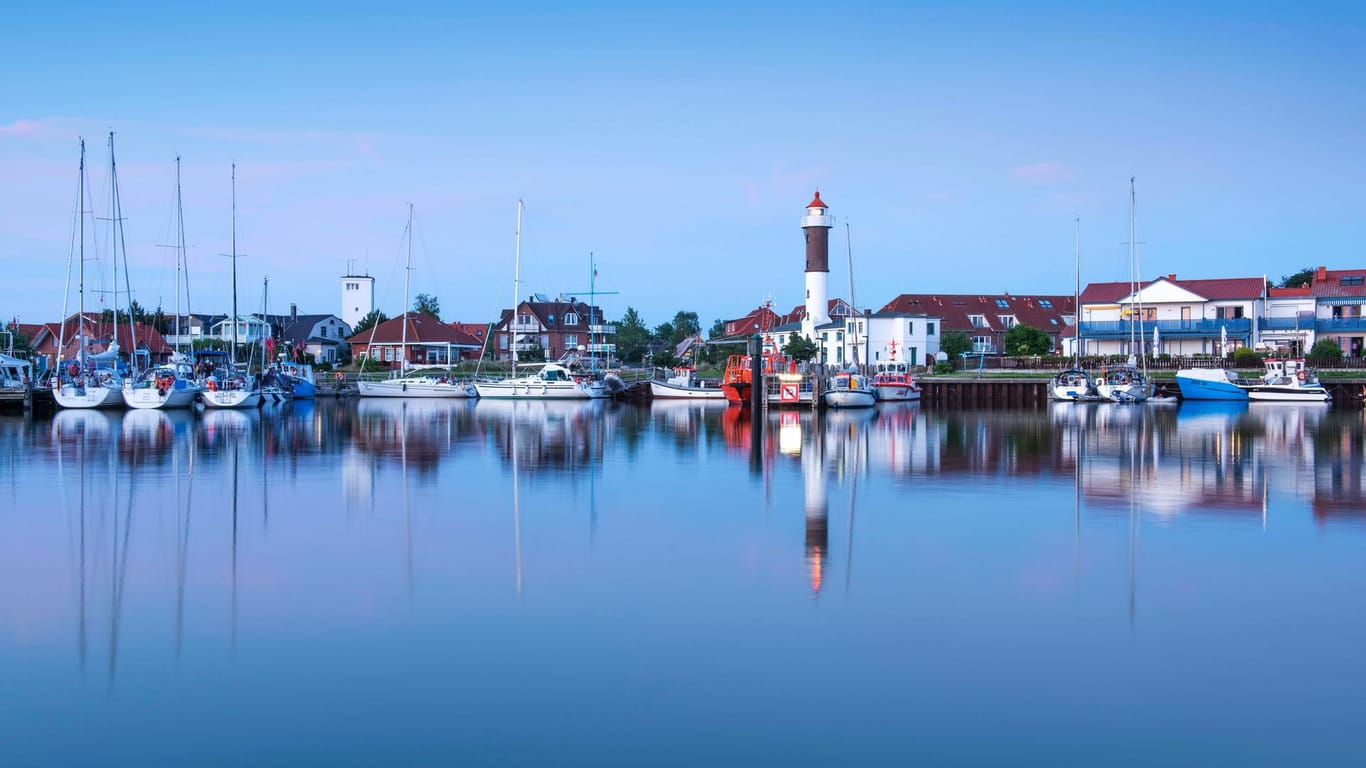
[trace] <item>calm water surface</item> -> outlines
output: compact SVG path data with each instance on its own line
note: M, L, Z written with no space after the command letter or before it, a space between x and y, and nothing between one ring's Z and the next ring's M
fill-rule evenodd
M1366 438L1361 411L1312 408L1060 406L1040 412L937 412L909 406L828 415L772 414L756 442L747 416L693 404L299 402L259 413L81 413L0 422L0 765L394 765L1349 764L1366 750L1366 599Z

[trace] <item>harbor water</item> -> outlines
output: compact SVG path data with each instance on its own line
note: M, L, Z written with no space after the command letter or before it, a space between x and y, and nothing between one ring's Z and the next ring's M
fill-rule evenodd
M703 403L384 400L298 402L254 412L80 412L0 420L0 765L957 765L1350 764L1366 749L1361 649L1366 647L1366 430L1359 410L1215 403L1151 406L1061 404L1038 410L959 411L890 404L861 411L764 413L757 435L748 413Z

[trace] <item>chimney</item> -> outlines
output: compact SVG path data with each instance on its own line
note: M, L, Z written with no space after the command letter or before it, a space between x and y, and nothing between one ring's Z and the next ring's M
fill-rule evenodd
M1315 282L1322 281L1326 281L1326 266L1319 266L1315 278Z
M1171 272L1168 276L1168 280L1172 282L1176 282L1176 274Z
M298 313L297 310L297 303L290 303L290 315L291 321L296 321Z

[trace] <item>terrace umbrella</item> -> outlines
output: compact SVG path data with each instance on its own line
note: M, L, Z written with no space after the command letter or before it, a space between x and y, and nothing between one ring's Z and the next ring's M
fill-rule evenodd
M1158 327L1155 326L1153 330L1153 337L1152 341L1153 349L1153 356L1155 356L1159 353L1160 345L1160 333Z
M1227 351L1228 339L1226 326L1221 325L1221 357L1227 358Z

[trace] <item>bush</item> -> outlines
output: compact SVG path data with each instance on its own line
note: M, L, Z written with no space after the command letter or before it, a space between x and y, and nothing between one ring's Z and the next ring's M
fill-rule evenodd
M1232 356L1234 367L1239 368L1260 368L1262 365L1262 358L1252 349L1245 347L1239 347L1234 352Z
M945 361L936 363L933 368L933 373L938 375L951 374L954 370L954 365L950 362Z
M1313 358L1323 358L1336 360L1340 360L1345 356L1342 350L1332 339L1321 339L1315 343L1309 353L1308 357Z

